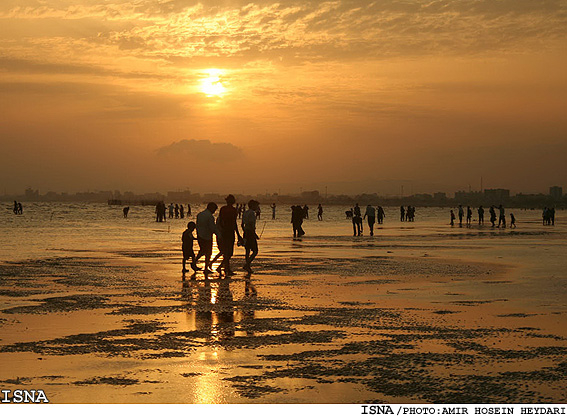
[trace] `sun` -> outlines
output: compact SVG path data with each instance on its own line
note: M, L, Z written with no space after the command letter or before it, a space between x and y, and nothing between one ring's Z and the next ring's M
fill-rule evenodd
M205 71L206 76L200 80L200 90L209 97L215 96L220 97L227 91L221 80L222 74L223 76L223 71L218 69L209 69Z

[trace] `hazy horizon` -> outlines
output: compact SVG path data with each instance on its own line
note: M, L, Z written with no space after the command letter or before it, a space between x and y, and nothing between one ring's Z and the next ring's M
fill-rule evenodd
M567 0L485 0L383 1L341 0L328 2L212 0L131 1L59 0L4 0L0 6L0 138L3 152L0 157L0 191L14 195L29 187L42 191L73 192L91 189L146 192L189 189L194 192L296 193L314 189L331 194L399 194L403 182L404 194L479 190L481 176L484 188L508 188L514 192L547 193L551 185L566 186L567 109Z

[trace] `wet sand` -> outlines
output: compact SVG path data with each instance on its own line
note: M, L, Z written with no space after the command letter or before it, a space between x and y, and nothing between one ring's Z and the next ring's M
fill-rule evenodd
M563 229L524 231L495 231L472 228L402 240L373 237L309 237L299 240L276 238L260 241L260 254L251 277L241 270L231 279L180 274L180 252L174 246L150 251L62 251L57 257L0 263L0 362L0 385L5 389L43 389L52 403L424 403L530 403L567 401L564 388L567 376L567 288L565 251L567 243ZM236 249L235 268L243 266L241 248Z

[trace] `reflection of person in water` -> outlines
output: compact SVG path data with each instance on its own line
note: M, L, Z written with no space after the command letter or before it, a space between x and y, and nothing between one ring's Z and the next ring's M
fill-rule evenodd
M187 312L197 331L206 332L209 339L221 341L234 337L235 331L233 322L254 318L257 295L257 291L251 281L250 274L246 274L244 296L241 302L235 301L231 287L235 282L228 279L221 279L216 282L209 280L200 281L194 280L183 280L181 291L181 298L187 305ZM242 306L241 316L235 308L237 304Z

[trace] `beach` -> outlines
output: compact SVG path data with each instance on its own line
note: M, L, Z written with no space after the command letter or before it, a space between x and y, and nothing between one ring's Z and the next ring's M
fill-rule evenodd
M348 207L326 207L323 221L317 221L314 206L304 225L306 236L293 240L288 207L278 206L277 220L272 220L267 206L258 222L260 252L250 275L243 271L243 248L235 248L234 267L237 274L230 278L181 273L181 233L203 206L195 206L192 219L169 219L166 223L156 223L152 207L132 207L128 219L122 218L121 208L97 204L31 203L25 206L23 217L4 212L0 226L4 246L0 252L0 381L3 389L43 389L51 403L559 403L567 401L564 388L567 375L567 227L559 210L555 226L543 226L539 210L513 210L519 224L516 229L496 229L489 225L449 226L449 208L417 208L416 222L399 222L399 208L387 206L385 224L376 226L374 235L352 236L352 224L343 214Z

